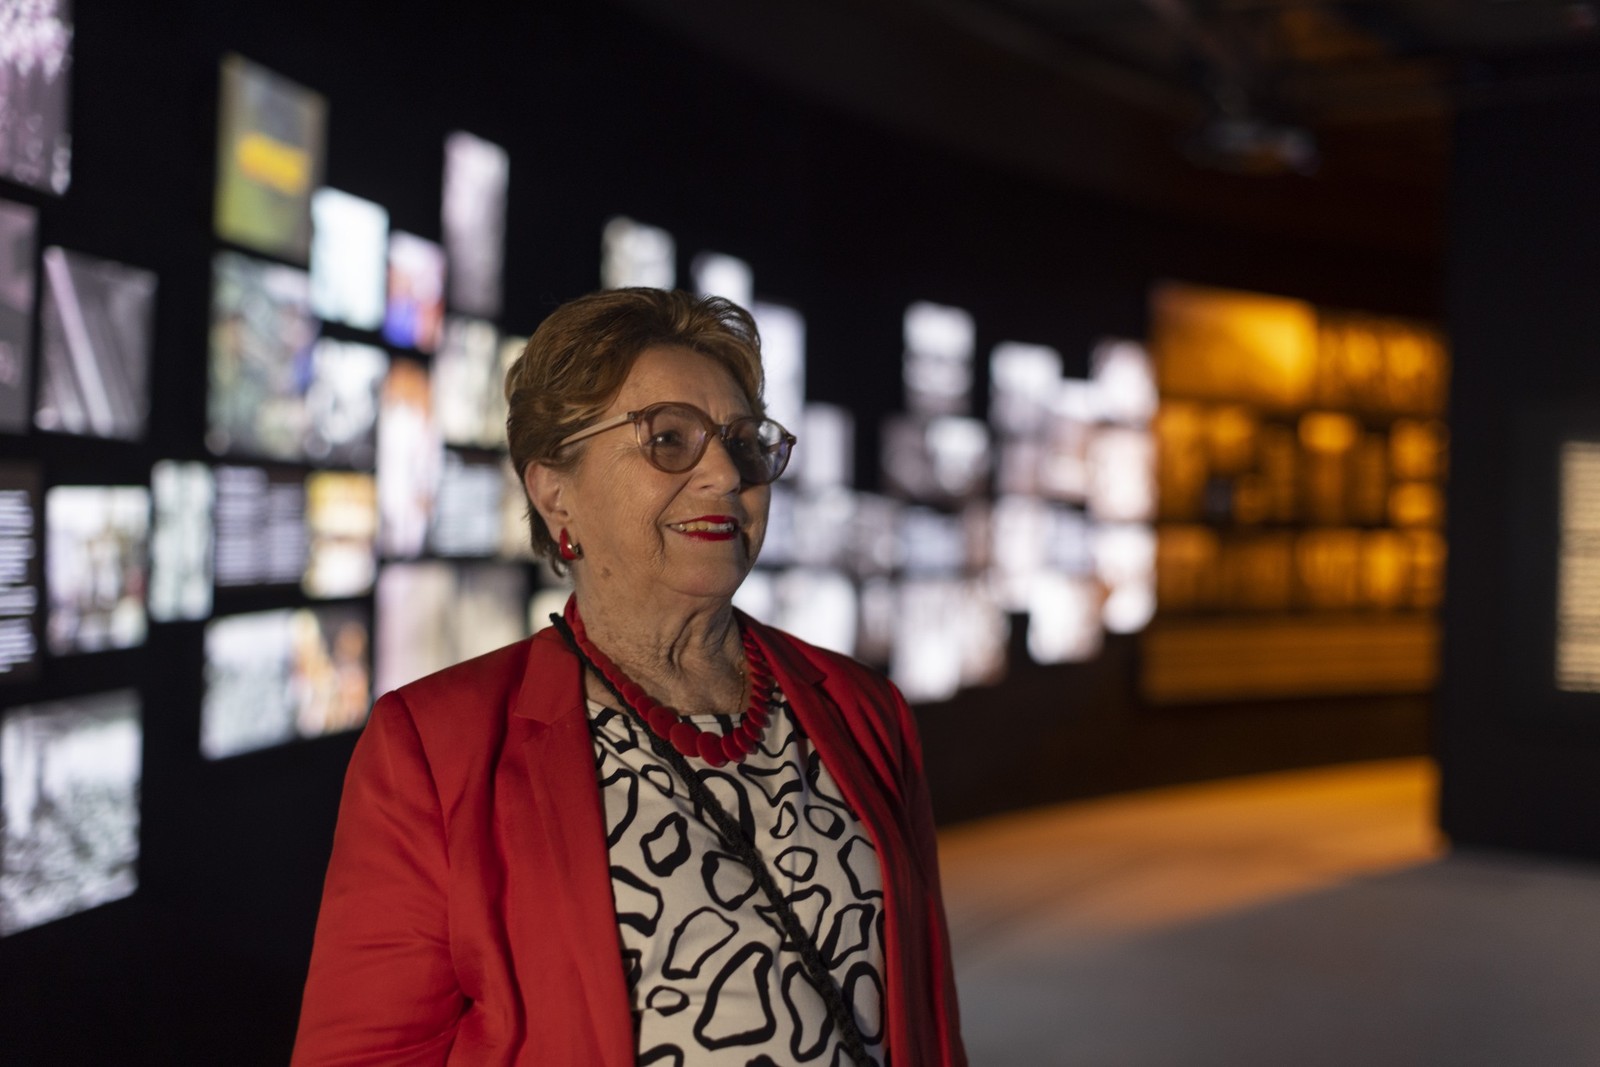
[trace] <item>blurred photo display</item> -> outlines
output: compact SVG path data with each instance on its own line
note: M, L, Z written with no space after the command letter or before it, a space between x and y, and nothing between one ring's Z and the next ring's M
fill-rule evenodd
M990 363L990 423L1000 434L1011 437L1035 436L1042 430L1046 416L1048 399L1063 375L1062 360L1058 350L1043 345L1004 342L994 347Z
M40 395L34 423L43 430L126 440L142 438L149 413L149 384L156 278L153 273L50 246L43 252L44 300L41 315Z
M238 454L296 461L306 457L309 420L305 394L311 389L317 326L309 307L309 279L306 272L224 251L215 258L210 352L207 445L216 455Z
M663 229L619 216L606 221L602 234L601 287L608 289L638 286L666 289L674 288L676 283L676 244L670 233Z
M313 346L309 380L304 395L306 430L303 453L312 463L371 468L375 460L377 418L381 388L388 370L388 353L376 346L321 337Z
M358 597L372 589L376 571L377 493L375 479L371 474L334 471L316 471L305 477L306 525L309 543L302 587L308 596L320 598Z
M806 339L805 320L798 310L783 305L760 302L751 306L750 310L760 333L765 382L763 392L767 416L777 421L796 435L803 421L806 383Z
M143 486L54 486L46 492L46 583L50 602L46 629L48 650L57 655L139 646L145 640L147 629L146 601L151 492Z
M381 393L378 433L377 480L380 513L379 552L386 557L412 558L423 552L442 474L445 449L434 418L428 370L416 360L394 359Z
M308 546L305 481L301 473L294 471L230 465L215 468L215 581L219 587L300 583L307 568Z
M207 624L205 636L205 688L201 712L201 752L207 759L218 759L284 744L297 739L312 738L359 728L365 721L370 700L369 627L364 607L329 605L312 608L274 610L217 618Z
M816 491L853 485L855 472L854 417L849 410L832 404L805 403L800 426L792 430L805 445L796 449L791 460L791 467L798 465L798 480L805 491Z
M308 261L312 236L311 195L321 182L325 152L326 103L323 97L235 54L222 60L221 77L216 196L214 224L218 238L302 264Z
M445 304L446 260L444 250L439 244L403 231L392 231L389 236L387 301L382 333L388 344L428 353L436 350L442 338Z
M0 10L4 18L0 34L6 44L0 54L0 177L46 192L62 195L70 184L71 156L69 117L69 87L74 31L71 0L31 0L7 3Z
M36 467L17 464L0 464L0 682L26 679L36 674L38 665L39 606L41 601L39 515L39 473Z
M696 293L701 296L718 296L748 309L754 301L753 273L748 263L734 256L712 252L704 252L695 256L690 268Z
M216 489L212 471L205 463L160 461L152 468L151 485L154 520L151 538L151 562L149 608L151 619L158 622L204 619L211 613L213 578L213 509Z
M433 360L431 373L434 418L446 443L466 447L493 448L505 444L507 407L504 395L501 355L497 334L492 324L481 320L452 315L446 321L444 343Z
M505 490L505 461L498 458L473 459L452 451L446 451L429 537L433 551L440 556L494 556L501 545L502 494Z
M971 314L964 309L918 301L907 308L903 321L904 344L903 369L907 410L914 414L928 416L968 414L971 402L972 368L975 346L975 324Z
M388 262L388 212L380 205L332 188L317 189L312 198L313 241L311 251L311 306L320 319L376 332L385 321Z
M887 415L882 428L883 467L888 487L914 501L934 503L957 503L978 497L986 491L992 456L987 426L981 420L956 416L923 417L904 414Z
M769 619L776 626L810 643L848 655L855 655L858 612L858 599L855 586L848 576L838 571L818 568L793 568L777 575L774 583L776 616Z
M426 561L385 565L380 574L376 597L377 622L376 689L381 694L438 670L522 639L529 632L527 570L518 564L486 563L463 564ZM563 592L553 610L559 611L566 598Z
M36 287L35 253L38 212L31 207L0 200L0 432L23 432L29 423L31 396L32 317Z
M137 890L142 734L139 694L130 689L13 708L0 715L0 936L13 934L129 896Z
M459 130L446 138L442 214L443 237L448 261L449 303L458 312L494 319L501 311L505 220L509 178L509 156L503 147Z

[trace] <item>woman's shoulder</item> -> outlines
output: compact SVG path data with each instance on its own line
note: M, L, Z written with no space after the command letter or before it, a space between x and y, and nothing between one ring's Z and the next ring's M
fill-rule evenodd
M426 719L441 715L457 718L472 709L503 709L506 702L514 697L526 672L530 654L538 634L444 668L398 687L384 698L394 697L402 702L415 718Z
M898 696L898 691L883 673L845 654L813 644L790 633L752 620L769 649L777 652L802 674L813 672L829 691L846 690L891 700Z

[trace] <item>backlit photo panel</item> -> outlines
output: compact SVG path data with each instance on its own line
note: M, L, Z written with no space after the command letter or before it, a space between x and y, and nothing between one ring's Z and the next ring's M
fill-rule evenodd
M602 233L601 286L607 289L630 287L674 288L676 283L676 244L669 231L621 216L607 220Z
M322 319L372 331L378 330L385 319L389 220L387 211L378 204L333 188L316 189L312 199L313 235L311 258L311 295L313 312Z
M528 631L527 569L517 564L456 564L437 561L387 564L380 573L377 590L376 692L383 693L453 664L521 639ZM553 609L559 611L566 598L563 593ZM536 623L544 627L548 620L541 618Z
M503 147L459 130L447 136L443 185L442 226L448 265L449 304L457 311L486 318L497 317L501 309L504 236L510 158Z
M41 600L39 471L34 465L0 464L0 682L22 680L35 676L39 662L39 620Z
M354 597L371 590L376 572L377 491L374 477L370 474L338 471L316 471L307 476L305 484L308 555L302 586L308 596L323 598Z
M314 343L309 380L304 397L307 430L303 449L310 462L370 469L375 461L377 416L382 385L388 370L388 352L376 346L321 337Z
M39 397L34 423L43 430L125 440L142 439L149 414L149 383L156 276L151 272L50 246L43 252L44 300L41 315L41 346Z
M29 423L31 396L32 315L36 286L35 251L38 213L31 207L0 200L0 432L23 432Z
M318 329L309 307L309 280L307 272L224 251L214 261L208 402L208 447L218 455L234 454L295 461L306 457L309 420L306 395L311 386L314 349Z
M212 610L215 480L208 465L196 462L159 461L152 469L151 483L154 524L151 537L151 564L149 604L150 617L157 622L204 619Z
M420 362L407 359L394 359L382 391L378 431L377 482L380 515L379 549L382 556L408 558L422 554L438 492L444 459L444 447L434 417L428 371Z
M0 716L0 936L15 934L131 895L137 888L142 735L139 694L130 689L9 709Z
M57 655L134 647L143 643L147 632L146 600L150 511L150 490L141 486L56 486L46 492L46 574L49 604L46 634L48 650Z
M325 151L326 103L322 96L237 55L228 55L222 62L219 123L215 228L219 237L242 246L303 264L308 261L312 232L310 203L313 190L321 184Z
M355 729L364 723L370 699L369 630L364 608L340 605L249 613L216 619L207 625L205 639L205 689L201 713L201 752L208 759L220 759L314 737Z
M445 304L446 263L444 249L439 244L403 231L392 231L389 236L387 301L382 333L388 344L428 353L436 350L442 338Z
M69 83L74 32L71 0L31 0L6 3L0 10L4 17L0 32L5 47L0 48L0 176L45 192L64 194L70 181Z
M435 418L446 443L466 447L491 448L505 444L506 406L497 333L490 322L452 315L446 320L445 341L433 361L431 375Z

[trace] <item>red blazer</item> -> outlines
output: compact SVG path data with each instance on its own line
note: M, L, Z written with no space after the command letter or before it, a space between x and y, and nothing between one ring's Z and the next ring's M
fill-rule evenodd
M408 685L378 700L349 765L292 1062L296 1065L532 1065L629 1067L634 1061L633 1029L612 896L602 808L579 664L556 631L549 630ZM893 685L855 662L744 619L764 648L791 707L876 846L885 888L886 1019L889 1052L899 1067L965 1064L939 884L934 831L913 718Z

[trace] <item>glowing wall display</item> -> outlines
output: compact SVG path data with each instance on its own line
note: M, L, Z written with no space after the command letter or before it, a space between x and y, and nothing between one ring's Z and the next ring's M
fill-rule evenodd
M848 487L855 482L854 415L846 409L832 404L808 403L804 407L800 425L794 432L806 443L803 462L799 465L798 480L806 491L818 491L836 487Z
M442 337L445 302L446 263L444 250L439 244L402 231L392 231L389 240L387 302L382 332L385 340L393 345L430 353L436 349Z
M459 130L446 138L442 212L443 237L448 261L449 303L459 312L489 318L497 316L501 309L506 205L509 180L509 156L503 147Z
M446 321L444 341L433 361L431 371L434 418L446 443L459 446L489 448L504 445L507 408L504 396L501 356L497 334L492 324L485 321L452 315Z
M31 207L0 200L0 431L19 432L27 427L30 409L30 355L32 348L32 316L36 286L35 251L38 213Z
M1600 443L1589 441L1569 441L1562 446L1560 461L1560 546L1558 560L1556 683L1561 690L1600 693Z
M148 414L150 358L156 277L153 273L50 246L43 253L45 285L41 321L41 366L36 424L40 429L133 441L143 435Z
M457 564L429 561L386 565L379 576L376 600L378 625L376 669L377 692L384 692L450 665L521 639L528 633L527 571L517 564Z
M375 434L380 391L388 370L388 353L375 346L320 337L314 344L304 396L305 435L303 441L304 456L312 462L370 468L375 458Z
M219 466L215 472L215 578L217 586L234 586L299 583L305 571L308 548L305 484L299 472L239 466Z
M242 246L301 263L307 262L311 240L311 194L322 178L327 105L321 96L235 54L222 61L215 213L216 235Z
M150 513L150 490L139 486L54 486L46 492L46 581L49 597L46 646L55 655L139 646L145 640L147 629L146 599Z
M309 278L306 272L223 251L214 260L208 401L208 447L217 454L239 454L281 459L299 459L305 456L308 421L305 396L311 380L307 371L318 329L309 308Z
M319 470L305 477L306 520L308 551L302 586L308 596L326 598L359 596L372 588L376 571L377 491L374 477L370 474Z
M154 521L151 537L151 563L149 609L152 620L160 622L203 619L211 613L212 603L214 540L213 508L216 494L215 481L211 469L203 463L162 461L155 464L150 475Z
M335 189L317 188L312 198L313 235L311 253L311 308L323 320L340 322L362 330L376 330L385 322L389 216L383 206Z
M1003 341L992 350L990 362L990 422L998 432L1010 436L1033 435L1041 430L1047 413L1047 405L1063 375L1062 359L1058 351L1048 346Z
M139 695L131 689L13 708L0 716L0 936L10 935L132 895L137 889L142 733Z
M765 376L764 397L767 415L792 430L802 424L806 384L806 341L805 320L798 310L783 305L762 302L755 304L749 309L756 322L762 341L763 368Z
M753 271L744 260L725 254L707 252L696 255L691 265L696 294L703 296L720 296L748 309L754 301Z
M441 477L444 449L434 416L427 368L413 360L395 359L382 389L378 436L377 481L380 514L379 545L381 554L391 557L414 557L422 552Z
M434 552L443 556L492 556L499 550L502 536L502 493L506 490L505 461L497 459L481 460L469 459L453 451L447 450L430 525L429 540Z
M73 22L71 0L36 0L26 3L7 3L1 11L0 83L6 90L0 94L0 176L30 187L61 195L70 183L69 75L72 63Z
M0 463L0 682L17 680L33 676L38 664L38 623L40 603L39 477L36 467Z
M637 286L670 289L676 285L676 245L670 233L663 229L620 216L611 219L605 224L602 235L601 282L602 288L619 288Z
M201 711L201 751L207 758L218 759L309 738L355 729L364 723L370 701L369 634L365 608L331 604L311 609L266 611L218 618L207 624L205 634L205 688Z
M914 415L964 415L970 410L975 342L975 324L971 314L963 309L919 301L906 309L903 322L904 342L903 369L907 409Z

